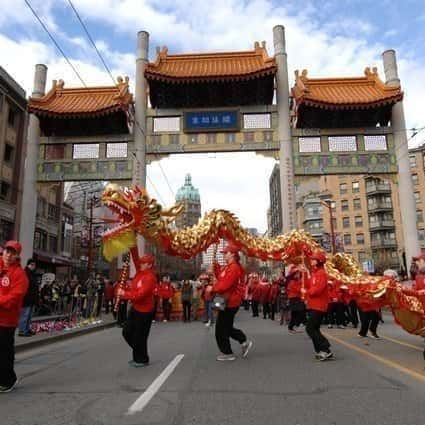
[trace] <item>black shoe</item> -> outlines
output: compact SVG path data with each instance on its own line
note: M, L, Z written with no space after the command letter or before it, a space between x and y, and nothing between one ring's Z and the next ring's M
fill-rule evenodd
M0 386L0 393L7 393L12 391L18 383L18 382L17 378L14 383L12 385L8 386Z

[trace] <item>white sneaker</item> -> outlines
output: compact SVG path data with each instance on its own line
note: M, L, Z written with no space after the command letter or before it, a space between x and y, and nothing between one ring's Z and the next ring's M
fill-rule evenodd
M340 329L345 329L347 328L343 325L338 325L337 328Z
M328 329L332 329L333 327L332 323L331 325L330 323L328 326Z
M249 352L253 345L253 342L250 340L248 340L241 344L242 352L242 357L245 358L246 358Z
M211 321L209 321L206 323L205 324L206 327L210 327L211 325Z
M328 352L320 351L316 356L317 359L321 361L325 361L326 360L331 359L335 356L334 355L332 352Z
M165 323L167 323L167 320L165 319L162 321Z
M236 356L233 354L221 354L216 357L217 362L218 361L232 361L236 360Z

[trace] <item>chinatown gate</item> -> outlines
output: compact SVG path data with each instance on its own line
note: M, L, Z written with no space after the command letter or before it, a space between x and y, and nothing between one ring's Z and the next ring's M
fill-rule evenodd
M63 81L54 82L50 91L45 94L47 68L43 65L36 65L34 90L28 106L30 114L20 239L23 245L23 261L32 254L35 220L25 212L36 211L36 183L87 180L126 181L146 187L146 163L171 154L210 152L255 152L279 159L283 233L296 227L294 178L307 175L372 174L389 177L398 182L406 257L410 260L419 251L414 194L410 173L407 141L401 91L394 50L386 51L383 55L386 84L380 80L375 69L366 69L363 77L309 79L307 71L297 72L291 97L289 91L284 27L276 26L273 30L274 56L269 56L264 42L254 44L253 50L221 53L169 54L167 48L157 49L155 62L148 62L149 33L143 31L138 33L135 97L129 92L128 79L119 78L114 87L65 88Z

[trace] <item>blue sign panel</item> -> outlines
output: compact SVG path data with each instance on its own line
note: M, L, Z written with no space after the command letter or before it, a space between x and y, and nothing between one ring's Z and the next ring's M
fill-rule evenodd
M199 111L184 112L184 132L197 132L220 131L239 131L239 114L238 110L227 110L225 111L207 111L197 112Z

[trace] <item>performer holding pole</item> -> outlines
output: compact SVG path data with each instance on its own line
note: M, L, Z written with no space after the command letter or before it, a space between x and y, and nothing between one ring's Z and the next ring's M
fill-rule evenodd
M302 292L306 295L306 302L308 311L306 331L313 343L315 352L316 359L323 361L333 358L333 354L330 348L330 343L320 331L320 327L322 320L328 309L328 287L327 283L328 277L324 269L324 265L326 261L326 255L320 251L315 251L310 258L312 269L311 273L304 264L300 267L307 275L308 279L307 284L307 288L302 288Z
M149 359L147 346L147 342L153 318L154 302L154 290L157 283L156 275L154 271L154 264L155 260L153 256L146 254L139 259L139 267L137 272L131 283L131 288L127 290L123 289L119 290L117 295L123 299L129 300L133 303L128 319L123 328L123 337L132 349L133 353L133 359L128 363L134 367L143 367L149 365Z
M241 303L244 291L244 278L245 272L239 262L239 249L234 243L228 243L222 251L225 255L226 265L222 268L218 263L214 263L214 272L217 280L213 287L213 292L221 296L224 300L223 306L219 308L215 329L215 334L218 347L222 353L215 358L219 361L232 361L236 359L232 351L230 342L230 338L234 339L241 344L242 353L242 357L246 357L252 345L252 341L249 341L246 336L241 330L234 328L234 319Z

